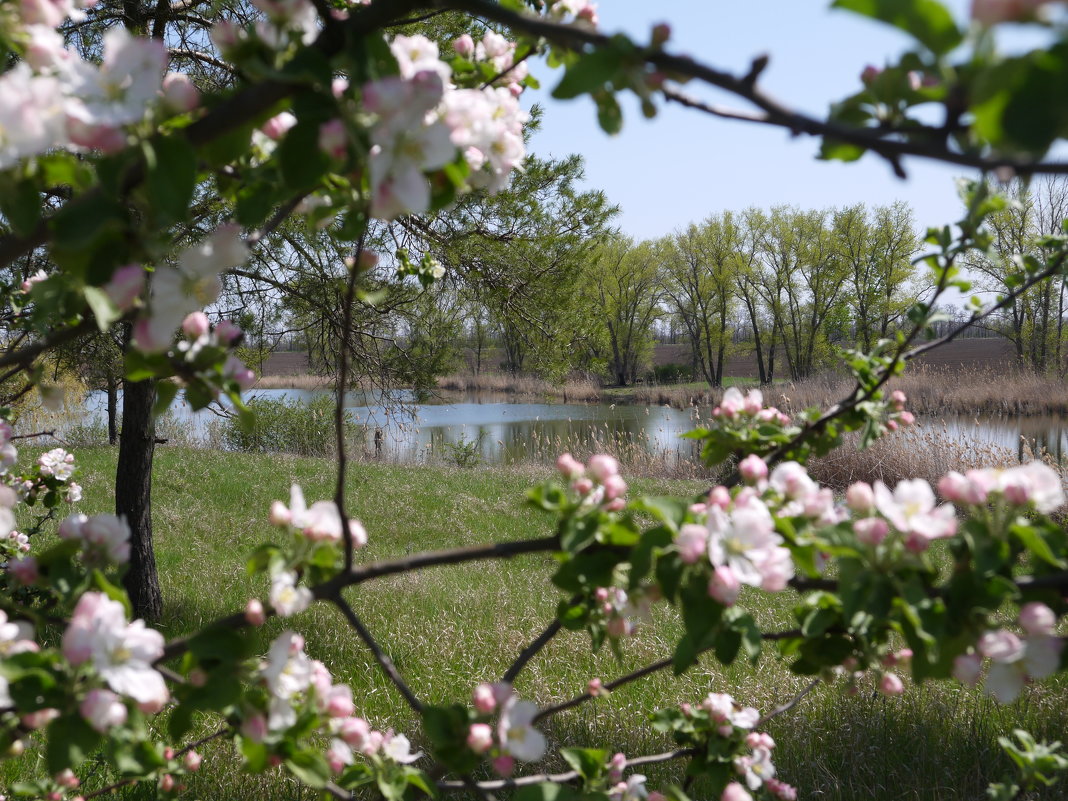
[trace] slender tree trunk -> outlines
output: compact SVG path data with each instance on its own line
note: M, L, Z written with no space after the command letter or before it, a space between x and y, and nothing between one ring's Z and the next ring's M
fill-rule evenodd
M117 398L118 382L116 378L109 376L106 384L107 398L108 440L110 445L115 445L118 440L117 409Z
M134 616L157 621L162 615L162 599L152 542L151 509L151 485L155 438L155 422L153 411L156 395L155 381L123 382L123 424L116 475L115 503L117 515L125 517L131 533L131 551L129 569L124 579L124 584L132 604Z

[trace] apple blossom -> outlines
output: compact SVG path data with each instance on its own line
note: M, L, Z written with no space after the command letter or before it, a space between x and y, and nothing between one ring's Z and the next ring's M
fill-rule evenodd
M164 642L161 633L147 627L142 619L127 623L123 606L100 593L87 591L78 601L62 641L62 652L73 665L91 662L97 672L114 692L133 698L138 704L151 708L161 708L169 696L162 677L151 665L162 656Z
M1029 602L1020 609L1018 620L1021 626L1031 635L1051 635L1056 627L1057 617L1051 608L1040 602Z
M676 537L676 545L678 549L680 558L685 564L693 564L699 561L706 552L709 534L708 530L705 526L693 524L684 524Z
M545 737L531 725L539 710L535 704L519 700L513 695L503 705L498 726L498 738L502 749L508 754L522 761L528 762L537 761L543 756L546 749Z
M191 111L199 105L201 95L187 74L178 72L169 72L164 77L162 84L162 91L164 102L173 110L182 113Z
M257 626L263 625L266 619L265 611L261 602L257 599L253 598L248 601L246 605L244 616L246 620L250 625Z
M857 482L850 485L846 492L846 503L849 509L860 514L869 514L874 508L874 493L871 485L865 482Z
M488 751L493 745L493 730L488 724L476 723L470 725L466 741L468 747L477 754L482 754Z
M720 797L720 801L753 801L751 794L740 784L736 782L731 782L725 788Z
M766 478L768 474L768 468L766 463L758 456L754 454L750 454L739 463L739 473L746 482L752 484Z
M726 606L731 606L736 602L740 592L741 584L735 572L727 565L721 565L713 568L708 587L708 593L712 598Z
M383 738L381 752L385 757L400 764L410 764L416 761L422 756L421 752L412 753L409 740L405 735L388 733Z
M949 537L955 535L957 523L953 506L948 504L936 507L934 494L927 482L921 479L900 481L892 492L880 481L875 482L874 489L876 507L895 529L904 534L915 535L918 542L926 543L931 540Z
M306 587L297 585L297 575L290 571L282 571L273 577L270 595L270 602L275 611L279 616L286 617L302 612L309 607L313 599L313 593Z
M126 707L115 693L105 689L91 689L79 706L79 710L82 716L91 727L101 733L106 733L114 727L123 725L127 721L128 712Z
M902 694L904 690L904 686L902 680L895 673L883 673L879 683L879 691L883 694L889 696L894 696Z

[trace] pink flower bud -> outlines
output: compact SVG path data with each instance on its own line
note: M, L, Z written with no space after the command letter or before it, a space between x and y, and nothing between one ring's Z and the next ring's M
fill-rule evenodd
M164 758L169 761L175 758L175 752L173 748L168 746L164 750Z
M726 487L722 486L717 486L710 491L708 498L708 502L709 506L716 506L725 511L730 506L731 500L730 494Z
M162 91L165 104L175 111L182 113L191 111L199 105L200 99L199 92L187 74L176 72L170 72L164 78L162 84Z
M332 158L341 159L347 154L348 136L343 122L339 119L334 119L320 125L318 143L321 150Z
M572 483L572 489L580 495L584 496L588 494L592 491L594 485L592 480L587 477L582 477Z
M708 542L708 529L704 526L693 524L685 524L681 528L676 539L676 546L679 552L680 559L686 564L695 564L705 556Z
M858 541L871 546L877 546L885 539L889 532L889 528L887 522L880 518L866 518L853 522L853 529Z
M494 758L492 761L493 768L497 774L503 777L507 777L511 775L514 770L515 764L514 757L503 755Z
M709 596L725 606L732 606L737 600L740 593L741 583L734 571L727 565L720 565L713 570L709 581L708 590Z
M748 791L740 784L736 782L732 782L725 787L720 797L720 801L752 801L752 797Z
M474 53L475 49L474 41L470 35L465 33L453 41L453 49L459 56L468 57Z
M874 506L874 493L871 485L865 482L857 482L849 486L846 493L846 501L847 505L851 510L860 514L869 514Z
M370 734L370 726L364 719L357 717L350 717L340 722L339 733L341 738L349 745L357 750L361 750L366 740Z
M671 26L666 23L659 23L653 27L652 32L651 40L653 47L660 47L666 43L670 39L672 31Z
M257 599L253 598L248 601L244 615L246 620L250 625L257 626L263 625L266 619L265 611L261 602Z
M70 768L66 768L54 777L55 782L59 785L66 788L75 788L80 785L80 781Z
M169 774L165 774L161 777L159 785L162 792L169 793L174 789L175 781L173 777Z
M901 425L910 426L915 423L915 417L910 411L903 411L899 413L898 418L897 418Z
M860 76L863 83L870 86L881 73L882 70L872 65L869 65L865 67Z
M887 429L892 432L896 432L899 428L899 424L894 420L889 420L886 424Z
M739 465L739 472L744 480L749 484L753 484L767 477L768 473L768 467L764 460L754 454L750 454L741 461Z
M607 476L604 480L603 484L605 492L605 498L609 500L620 498L626 493L628 488L626 483L622 477L617 474Z
M487 683L481 683L473 690L473 704L476 710L483 714L488 714L494 711L497 705L497 700L492 686Z
M145 287L145 272L142 266L138 264L128 264L117 269L104 287L105 293L120 311L126 311L130 309Z
M1019 623L1030 635L1039 636L1047 636L1053 634L1057 621L1057 617L1051 608L1040 602L1029 602L1022 607L1019 614Z
M12 577L22 586L28 586L37 582L39 575L37 561L34 557L23 557L14 561L9 564L8 570Z
M243 736L255 743L260 743L266 738L268 731L266 718L260 714L256 714L245 720L241 727L241 732Z
M286 132L296 125L297 120L293 115L287 112L282 112L266 121L260 128L261 132L272 140L276 141L282 138Z
M588 470L590 475L598 482L604 484L607 479L612 476L618 475L619 467L617 460L611 456L603 454L599 454L591 457L588 464Z
M584 474L585 470L584 465L569 453L563 453L557 458L556 463L557 470L567 479L572 480L579 478Z
M599 678L594 678L589 680L587 687L588 694L595 697L599 696L604 693L603 681Z
M611 637L617 639L629 635L632 630L628 620L624 617L620 616L610 618L606 625L607 634Z
M969 481L960 473L956 471L952 471L941 478L938 483L938 493L946 500L955 503L959 503L964 502L969 490Z
M608 600L609 596L609 592L608 588L604 587L597 587L594 592L594 599L599 603L604 603Z
M616 498L605 503L603 507L606 512L619 512L626 508L626 501L622 498Z
M477 754L482 754L487 752L493 745L493 730L488 724L476 723L470 726L466 740L468 747Z
M210 324L206 314L202 311L194 311L185 317L182 323L182 330L185 335L192 339L196 339L207 334L210 329Z
M879 686L879 691L885 695L890 696L894 696L902 694L904 687L902 680L895 673L884 673L881 678Z

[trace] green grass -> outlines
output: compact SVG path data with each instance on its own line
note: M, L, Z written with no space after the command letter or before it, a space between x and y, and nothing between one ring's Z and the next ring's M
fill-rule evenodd
M1066 684L1055 682L1029 688L1019 703L1002 709L978 693L952 684L912 688L900 699L885 699L867 687L856 697L846 697L841 686L820 686L795 709L768 727L779 745L775 760L784 779L800 787L802 799L973 799L1008 766L996 746L996 737L1020 725L1050 739L1062 735ZM266 578L246 576L244 557L273 534L265 519L271 500L287 498L290 481L301 483L309 502L332 495L333 469L329 461L277 455L234 454L163 447L157 450L153 500L156 548L166 606L162 628L168 637L188 632L217 617L241 609L249 596L267 597ZM347 591L348 598L421 698L430 703L465 701L476 682L499 678L521 649L550 621L561 594L548 583L555 562L541 554L500 561L436 568L377 580ZM523 505L523 490L548 472L539 468L466 470L357 464L352 470L348 493L349 511L363 521L371 541L356 557L360 563L420 551L549 534L551 521ZM709 691L726 691L764 711L791 698L808 680L794 676L770 653L756 667L739 663L725 670L707 659L677 680L667 670L555 717L545 729L553 745L591 745L638 755L671 747L644 720L657 707L702 699ZM608 679L669 654L682 629L669 609L660 609L627 645L622 666L606 652L592 656L586 636L563 633L532 661L516 683L519 694L545 705L579 694L593 675ZM318 605L286 623L307 634L308 651L353 687L358 711L375 725L420 735L410 710L377 669L369 654L331 607ZM190 797L250 800L315 798L278 773L257 777L242 775L231 747L221 742L205 747L205 765L190 786ZM115 451L101 447L78 452L87 496L80 509L88 514L109 510ZM792 595L753 594L743 599L762 624L788 626ZM634 492L692 494L701 488L696 483L635 480ZM34 749L1 769L0 783L35 770L38 757ZM650 783L680 779L677 764L649 768ZM263 646L283 628L274 620L262 630ZM151 797L150 788L131 788L124 798ZM107 778L102 772L86 782L86 789L98 788ZM563 762L551 757L545 767L560 768ZM211 731L218 721L203 720L204 731Z

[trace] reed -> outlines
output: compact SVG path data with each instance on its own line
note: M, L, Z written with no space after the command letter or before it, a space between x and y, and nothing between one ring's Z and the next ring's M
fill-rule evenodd
M598 402L603 398L600 385L589 379L572 379L559 382L553 382L533 376L496 373L457 373L438 378L437 386L440 390L470 393L483 393L559 399L563 402L577 402L581 403Z

